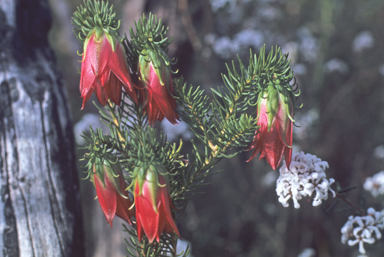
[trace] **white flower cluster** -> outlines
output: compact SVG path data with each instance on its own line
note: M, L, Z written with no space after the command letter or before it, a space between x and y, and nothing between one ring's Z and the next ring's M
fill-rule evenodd
M328 197L328 190L332 192L332 193L335 198L335 193L329 186L335 181L332 178L328 180L325 173L325 169L329 167L327 162L323 161L314 155L301 153L292 154L292 158L289 171L284 160L283 165L280 169L280 175L276 183L276 192L279 197L279 200L285 208L289 206L288 200L292 198L295 208L300 208L298 201L307 196L312 197L313 195L313 206L317 206L321 204L322 200L326 200Z
M371 192L371 194L375 197L379 195L383 195L384 193L384 171L382 171L372 176L374 177L368 177L365 182L364 185L364 189Z
M362 217L357 215L356 217L350 216L348 220L345 224L341 229L342 236L341 239L342 243L348 243L348 245L352 246L358 243L359 245L359 252L365 255L364 243L373 244L376 239L380 239L382 235L380 231L384 229L384 215L383 211L379 212L375 211L372 207L367 210L368 215Z

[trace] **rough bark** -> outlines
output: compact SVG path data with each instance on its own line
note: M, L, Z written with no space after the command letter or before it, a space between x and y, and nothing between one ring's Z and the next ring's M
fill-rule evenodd
M43 0L0 0L0 169L0 256L84 256L82 219L80 205L78 180L75 162L72 126L67 101L66 90L61 78L56 69L54 58L47 41L47 34L50 27L51 19L47 1Z

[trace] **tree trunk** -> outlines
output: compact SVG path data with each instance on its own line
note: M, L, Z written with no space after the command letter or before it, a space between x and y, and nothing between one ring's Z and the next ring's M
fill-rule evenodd
M61 78L56 69L54 58L46 40L51 21L47 0L0 0L0 6L0 169L0 257L9 256L85 256L83 244L84 240L82 219L80 206L78 177L75 163L73 134L65 87Z

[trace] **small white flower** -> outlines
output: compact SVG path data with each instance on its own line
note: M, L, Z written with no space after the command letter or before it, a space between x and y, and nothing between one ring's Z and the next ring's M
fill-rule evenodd
M335 58L330 60L325 64L325 68L324 66L326 72L330 73L334 72L338 72L342 74L346 74L347 73L349 69L347 63L337 58Z
M310 248L306 248L297 256L300 257L314 257L316 255L316 251L314 249Z
M383 234L379 231L384 229L384 218L383 211L377 213L372 207L367 210L368 215L364 216L355 216L357 217L350 216L345 224L341 229L342 236L341 239L342 243L348 243L349 247L357 244L359 244L359 251L362 255L366 253L364 246L364 243L373 244L376 240L381 238Z
M289 53L290 64L293 65L295 64L298 57L299 49L298 43L292 41L287 43L282 46L282 52L285 53ZM297 74L297 72L294 68L295 74Z
M293 69L293 70L296 76L297 75L305 75L307 73L307 69L306 65L301 63L296 63L298 64L294 64ZM383 69L383 73L384 75L384 71Z
M368 177L365 182L364 185L364 189L371 192L371 193L375 198L376 196L384 194L384 171L382 171L372 176L374 177Z
M321 204L323 200L328 199L328 191L331 191L335 198L336 193L330 188L330 184L334 183L334 179L326 179L325 169L329 167L327 162L323 161L315 156L310 154L305 154L301 152L292 155L292 159L289 171L287 168L284 160L283 165L280 169L280 176L276 183L276 192L279 197L279 200L285 208L289 206L288 200L292 198L295 208L300 208L300 205L298 201L305 197L313 197L313 206L317 206Z
M375 40L371 32L369 31L363 31L358 34L353 41L353 46L352 44L353 50L353 51L358 53L370 48L374 46Z
M222 58L225 59L227 59L231 57L233 53L237 51L238 50L229 37L225 36L223 37L221 37L216 40L213 46L213 51Z
M250 29L246 29L241 31L234 36L233 43L234 44L236 45L238 49L246 48L249 53L249 46L253 46L254 48L258 48L262 47L265 41L264 38L263 34L259 31L254 30Z
M299 49L304 58L305 61L312 62L316 61L319 51L320 46L319 41L318 39L317 39L313 36L311 31L307 28L300 28L298 34L300 40L300 44Z

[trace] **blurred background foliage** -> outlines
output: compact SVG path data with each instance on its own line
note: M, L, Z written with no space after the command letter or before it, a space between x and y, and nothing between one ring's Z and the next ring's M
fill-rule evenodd
M333 177L343 188L354 185L358 188L348 193L348 199L365 209L371 206L379 210L383 209L383 198L374 198L361 188L365 178L384 169L384 32L384 1L380 0L111 0L122 20L121 33L128 33L130 27L142 14L151 12L161 18L170 29L168 34L175 38L169 49L169 55L178 59L178 76L183 75L188 83L205 87L210 95L210 88L222 85L221 73L226 73L225 63L237 59L236 54L247 64L250 48L256 53L264 43L268 49L275 45L281 46L283 51L289 55L301 92L297 105L303 104L302 109L296 109L294 135L294 152L302 151L316 155L329 163L328 177ZM318 207L312 207L311 202L302 201L300 209L284 208L277 200L275 186L279 171L272 171L264 160L245 162L250 156L249 152L228 160L223 160L216 168L224 171L208 179L212 184L203 189L205 193L194 196L183 216L177 222L183 239L191 243L193 257L292 256L358 256L357 248L341 244L340 230L349 215L356 215L346 204L340 203L330 211L325 211L336 199L330 199ZM50 33L50 42L67 85L75 123L75 134L79 134L91 124L94 128L100 126L96 108L90 103L80 112L81 100L79 92L79 57L76 52L83 52L72 31L71 16L82 0L49 0L53 12L54 24ZM86 224L87 256L125 256L122 227L118 220L114 220L114 228L110 229L100 209L98 202L93 200L96 194L89 180L81 182L84 219ZM185 125L170 126L164 121L159 127L168 132L170 140L189 139L191 135ZM373 245L366 246L369 256L384 256L383 239ZM188 151L189 144L185 144L184 151ZM80 137L77 141L80 146L82 142ZM78 151L79 157L85 153Z

